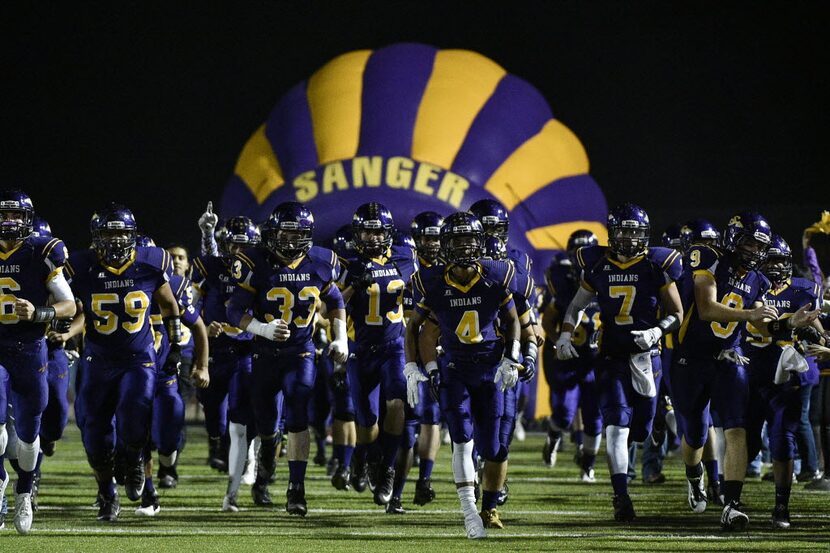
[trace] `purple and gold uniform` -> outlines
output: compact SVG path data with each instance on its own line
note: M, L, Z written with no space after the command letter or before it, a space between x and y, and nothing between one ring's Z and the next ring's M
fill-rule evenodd
M493 381L504 350L504 343L497 330L497 322L500 312L513 306L513 299L509 288L514 272L512 265L495 261L477 262L478 273L464 286L451 279L450 266L436 266L420 269L413 278L416 300L416 311L425 317L434 317L440 329L440 343L445 353L439 360L442 382L440 393L441 407L454 443L467 443L475 436L475 445L485 460L499 462L506 460L507 452L499 440L500 424L504 411L504 395Z
M750 324L746 324L747 338L744 352L750 360L748 367L749 395L749 407L747 411L747 430L748 458L753 460L761 446L761 430L765 419L768 424L769 447L772 458L778 462L793 459L796 452L796 435L801 417L802 401L800 392L801 380L799 375L792 375L784 384L776 384L774 380L777 366L784 347L793 344L792 340L774 341L772 337L764 336L757 332ZM804 278L792 277L779 288L770 288L764 299L765 303L776 308L781 319L789 317L804 305L811 305L810 310L819 308L820 289L816 283Z
M0 252L0 327L0 423L6 422L8 404L12 404L17 436L24 442L33 444L40 431L42 414L48 402L47 363L47 348L45 338L47 323L21 322L13 309L17 298L24 298L36 306L48 305L50 293L46 285L56 274L62 271L66 261L67 251L62 241L56 238L45 238L30 236L9 252Z
M344 260L340 281L344 287L352 271L371 272L373 282L367 289L355 291L346 307L355 329L355 355L348 362L350 388L358 425L367 428L372 427L378 421L380 397L385 401L396 399L404 401L406 397L406 382L403 375L404 357L403 343L404 329L404 315L403 296L415 270L415 261L409 248L392 245L389 257L372 259L354 258Z
M84 411L83 443L93 465L114 450L113 414L117 416L117 435L126 444L129 454L138 457L148 437L156 373L156 358L150 314L153 294L172 277L171 258L165 250L155 247L135 247L127 262L117 268L102 264L94 251L88 250L73 253L67 265L67 272L77 299L83 306L86 330L80 396Z
M596 294L601 314L600 357L597 366L597 379L600 409L604 424L630 428L632 441L641 442L650 434L657 400L637 393L632 386L631 371L629 367L630 355L641 352L632 337L631 331L641 331L656 327L659 319L660 290L679 279L682 272L681 255L673 249L654 247L624 263L614 259L606 246L581 247L576 254L577 263L582 271L582 285ZM660 361L659 350L656 345L651 351L652 369L659 388Z
M315 347L312 338L314 318L319 302L323 302L328 310L341 309L345 306L336 282L340 268L336 255L331 250L314 246L305 255L288 265L281 264L265 247L249 248L235 257L231 269L231 275L236 285L227 307L228 319L231 324L239 324L243 314L250 309L257 320L268 321L280 318L288 324L291 336L284 342L272 342L255 337L252 373L252 398L257 430L262 437L276 434L279 416L277 406L277 392L282 391L285 399L286 419L285 427L288 432L299 433L308 429L308 403L316 373L314 362Z
M755 302L760 302L770 286L768 279L756 270L742 270L730 264L722 251L709 246L695 245L687 253L689 264L680 291L684 309L684 320L678 332L671 374L671 388L674 395L674 407L681 416L686 443L695 448L702 447L706 439L710 418L709 407L716 412L723 427L727 429L745 427L748 396L746 368L726 359L718 359L722 351L734 350L741 354L742 326L739 322L712 322L701 320L695 306L693 277L703 275L716 283L716 299L721 303L737 309L751 308Z

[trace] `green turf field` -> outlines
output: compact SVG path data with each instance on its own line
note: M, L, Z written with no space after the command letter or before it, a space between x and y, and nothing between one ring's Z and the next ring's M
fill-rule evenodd
M540 464L541 435L529 435L525 443L515 443L511 454L510 501L501 509L505 530L491 530L487 541L472 543L466 539L450 472L448 447L441 450L434 476L437 500L423 509L411 505L414 484L408 485L404 499L407 515L391 517L373 504L370 493L336 492L329 483L324 468L310 466L307 493L310 511L305 519L290 517L280 508L269 510L254 507L247 486L240 492L241 513L220 513L226 478L205 466L206 438L202 428L190 426L188 444L179 467L180 487L171 491L160 490L162 511L155 519L139 518L121 490L123 512L117 525L97 523L92 505L96 491L81 445L78 430L71 425L55 456L44 461L39 510L30 536L18 536L14 531L11 512L5 529L0 534L0 552L38 551L43 553L140 551L148 553L175 551L184 553L262 551L375 551L436 553L456 550L507 551L815 551L830 548L830 494L804 492L799 484L792 497L793 528L787 532L772 532L769 521L773 498L773 485L758 480L750 481L743 491L751 519L748 533L727 535L719 530L719 510L713 508L702 515L692 515L685 503L685 485L676 456L668 461L668 483L648 487L637 480L630 489L639 518L632 526L613 523L610 488L603 463L597 470L600 482L591 486L577 481L578 470L572 462L573 445L559 455L559 465L551 471ZM287 468L281 459L278 468L278 482L271 488L275 503L282 504Z

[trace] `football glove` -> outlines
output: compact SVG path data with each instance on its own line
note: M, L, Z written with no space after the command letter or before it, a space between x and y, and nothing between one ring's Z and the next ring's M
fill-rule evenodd
M60 334L64 334L69 332L71 327L72 319L56 319L58 318L52 320L51 325L52 330Z
M349 285L356 291L361 291L367 289L374 281L370 267L362 264L354 264L349 270L348 281Z
M500 362L495 375L494 383L500 386L501 391L505 391L515 386L518 380L518 371L516 362L507 357L503 357Z
M571 332L561 332L555 346L557 359L562 360L567 360L579 357L579 356L575 348L571 342Z
M333 391L346 393L349 389L347 378L346 366L342 364L335 364L335 367L330 378L330 385Z
M659 341L663 334L661 327L654 327L643 331L634 330L630 332L636 345L643 351L647 351L648 350Z
M429 388L431 397L437 402L440 400L441 375L437 363L434 361L429 361L425 367L429 381Z
M181 364L181 348L178 342L170 345L170 350L162 370L165 375L170 376L177 375Z
M420 370L416 362L407 362L404 368L404 376L406 377L407 393L407 401L410 407L415 408L420 401L420 382L424 382L429 380Z
M207 205L206 210L200 217L198 221L198 225L203 235L211 235L218 223L218 215L213 212L212 201L209 201Z

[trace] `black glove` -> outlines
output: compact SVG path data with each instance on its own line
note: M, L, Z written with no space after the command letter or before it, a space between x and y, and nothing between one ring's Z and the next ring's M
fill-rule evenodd
M815 328L811 326L796 328L795 333L798 341L805 341L812 344L825 345L825 337Z
M435 401L438 402L440 401L440 393L441 379L440 370L433 370L428 374L429 382L429 386L430 394Z
M330 378L330 385L331 389L335 392L339 392L348 393L349 389L346 370L334 370Z
M366 289L374 282L371 271L371 268L363 264L357 263L349 267L349 285L358 292Z
M72 323L72 319L56 319L58 318L52 320L51 325L52 330L60 334L64 334L69 332Z
M536 360L532 358L525 357L522 364L522 370L518 371L519 380L523 382L527 382L531 381L534 377L536 373Z
M180 363L181 365L181 348L179 344L172 344L166 360L162 370L165 375L169 376L173 376L178 374Z

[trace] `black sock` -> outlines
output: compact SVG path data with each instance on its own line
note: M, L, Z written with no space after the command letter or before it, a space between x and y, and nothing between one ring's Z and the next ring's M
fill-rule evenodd
M728 480L722 481L722 490L724 497L724 502L727 506L733 501L739 501L740 499L743 485L743 481Z
M691 466L686 465L685 470L686 476L689 481L694 483L700 480L703 474L704 470L702 463L698 463L697 465Z
M775 486L775 499L776 507L780 506L784 508L788 508L789 501L791 489L791 486Z

